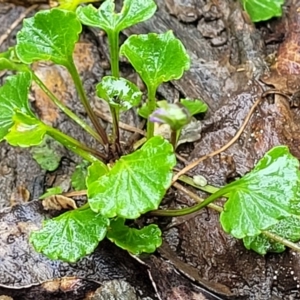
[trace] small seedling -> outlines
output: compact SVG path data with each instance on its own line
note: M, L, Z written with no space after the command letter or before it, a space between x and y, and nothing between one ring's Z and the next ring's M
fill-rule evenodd
M97 9L91 5L80 7L75 12L59 8L38 12L32 17L24 20L23 27L17 35L17 45L0 55L0 70L9 69L18 73L7 78L5 83L0 89L0 141L5 140L13 146L28 147L40 145L48 135L84 159L83 164L79 165L72 177L74 189L87 189L88 202L79 208L66 212L55 218L45 221L41 230L32 232L30 240L36 250L51 258L73 262L94 251L100 241L106 237L120 247L134 254L154 251L162 242L160 230L156 223L140 228L129 227L125 220L133 220L148 212L163 216L177 216L197 211L223 195L229 198L224 207L220 220L225 231L238 238L243 238L246 246L262 253L274 248L273 244L263 248L266 242L261 236L269 229L276 233L286 234L278 227L295 230L300 215L299 202L299 163L283 145L270 150L259 162L253 171L236 181L218 190L201 203L193 207L179 210L157 210L172 182L177 142L182 130L195 114L206 112L207 107L201 100L182 99L178 104L156 101L156 90L162 83L181 78L190 65L190 59L183 45L171 31L159 34L153 33L131 36L119 48L119 33L126 28L149 18L155 13L156 6L153 0L125 0L121 11L116 14L113 0L107 0ZM110 52L111 76L102 77L95 88L99 101L106 101L109 105L113 121L113 131L110 135L103 129L92 108L73 60L73 51L82 29L82 24L99 27L107 33ZM88 116L93 124L93 129L55 97L29 66L36 61L49 61L65 67L69 72ZM99 143L97 150L88 146L39 120L31 109L28 99L28 93L33 81L43 90L56 105ZM147 120L147 139L143 146L130 154L124 154L119 132L119 114L134 107L139 107L139 114ZM119 76L119 55L124 55L147 86L147 102L141 103L142 93L133 83ZM160 136L154 136L154 122L169 124L172 130L171 143ZM289 234L289 238L294 241L300 238L298 234ZM55 189L47 192L52 195L62 190Z

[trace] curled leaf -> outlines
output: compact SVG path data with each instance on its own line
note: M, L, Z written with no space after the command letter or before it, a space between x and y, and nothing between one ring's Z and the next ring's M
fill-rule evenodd
M14 124L13 117L15 115L15 111L18 110L32 117L34 116L29 107L28 97L28 93L31 83L31 74L27 72L23 72L13 76L7 77L6 82L0 89L0 142L5 137L9 130Z
M128 110L132 107L136 106L141 102L142 93L135 84L123 78L118 78L111 76L105 76L97 86L97 96L105 100L112 106L119 109L119 110L124 111Z
M153 224L146 226L141 229L130 228L130 227L124 225L125 220L121 218L116 219L118 220L112 220L107 234L107 238L113 242L119 247L132 253L136 255L143 253L151 253L155 251L162 243L161 232L158 226Z

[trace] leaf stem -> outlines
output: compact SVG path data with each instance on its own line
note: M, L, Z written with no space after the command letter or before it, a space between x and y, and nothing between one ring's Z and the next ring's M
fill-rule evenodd
M110 105L110 109L113 123L113 135L114 141L118 154L121 154L120 138L119 123L119 112L117 109Z
M34 80L37 84L51 100L54 104L58 107L68 116L84 129L86 131L98 141L102 144L102 141L98 134L86 123L81 119L67 107L58 99L57 98L47 87L39 78L33 71L32 74Z
M150 114L149 115L155 110L156 105L156 101L155 97L156 93L156 88L152 86L148 85L147 87L148 93L148 105ZM151 123L148 117L147 128L147 139L149 139L154 136L154 124L152 121Z
M112 31L114 30L107 32L109 44L110 57L111 71L113 77L119 78L120 74L119 73L119 32L117 31ZM113 122L113 139L118 152L120 154L121 149L120 144L119 121L119 111L116 110L116 108L109 104Z
M107 32L108 39L109 43L110 59L111 68L112 76L119 78L119 32L113 31L109 31L111 32Z
M192 178L186 175L181 175L178 180L184 182L189 185L194 187L205 192L212 194L219 190L219 188L213 186L208 184L204 186L200 186L196 184L195 183ZM175 183L172 185L175 186Z
M300 247L296 244L284 238L269 231L262 231L261 233L270 239L271 239L282 244L291 249L300 253ZM194 200L200 204L193 206L195 208L197 205L199 208L201 203L205 207L204 203L210 198L212 199L214 194L213 194L205 200L201 198L196 194L191 191L190 191L181 185L176 182L172 185L181 191L186 194ZM220 213L223 211L223 208L219 206L212 203L206 205L211 208ZM158 210L150 212L151 216L153 212L156 213L152 215L158 216L166 216L165 215L161 214L158 214L158 212L174 212L175 210L174 210ZM185 210L183 209L181 210L177 210L175 211L180 211ZM169 213L167 216L171 216ZM193 212L197 211L198 210L194 210ZM179 216L181 215L176 215Z
M83 105L90 119L94 126L102 141L102 144L105 148L107 150L109 142L108 139L106 132L100 124L98 120L96 115L92 109L89 102L79 75L73 60L71 57L68 61L68 65L66 65L67 68L74 82L75 86L80 98Z
M221 189L212 194L203 201L191 207L183 208L184 209L166 210L155 210L150 212L151 215L156 216L176 217L185 215L190 214L199 210L205 207L209 204L216 200L224 195L224 191L225 190Z
M175 130L171 130L171 132L170 141L173 146L174 151L176 150L177 140L177 131Z
M173 184L173 186L187 195L196 202L199 203L204 202L202 201L206 201L205 200L199 197L199 196L177 182ZM223 211L223 208L221 206L211 203L207 205L210 208L214 209L214 210L219 212L219 213Z
M45 128L46 126L47 134L49 135L56 140L66 147L86 160L92 163L99 160L95 157L98 157L102 159L105 160L105 159L104 155L100 153L96 150L89 147L81 143L75 139L48 125L44 124Z

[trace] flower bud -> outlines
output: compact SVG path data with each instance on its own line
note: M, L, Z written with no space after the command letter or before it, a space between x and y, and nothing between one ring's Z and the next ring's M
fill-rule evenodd
M190 122L192 117L188 110L182 105L180 103L172 104L171 104L166 101L161 101L157 103L159 107L149 116L149 120L152 122L156 122L162 124L168 124L172 130L176 131L181 129L187 124Z

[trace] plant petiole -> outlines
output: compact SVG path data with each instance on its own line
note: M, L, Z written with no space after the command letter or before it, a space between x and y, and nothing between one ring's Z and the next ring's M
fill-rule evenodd
M201 198L196 194L191 191L190 191L181 185L176 182L172 185L175 187L179 190L186 194L190 197L195 201L200 203L190 208L200 207L200 204L204 204L203 205L203 207L207 205L209 207L214 210L220 213L223 211L223 207L216 205L212 203L207 203L209 198L212 199L217 197L211 197L215 195L213 194L210 196L205 200ZM270 239L280 243L291 249L300 253L300 247L296 244L280 236L269 231L264 231L260 232L264 235ZM183 209L179 210L161 210L151 211L149 214L157 216L166 216L171 217L173 216L169 213L165 215L159 212L176 212L175 211L179 212L184 210L186 209ZM185 214L178 214L174 217L180 216L182 216ZM197 211L199 209L192 211L193 212ZM219 189L215 188L213 189L217 190ZM184 176L182 176L178 179L180 180L180 178ZM205 201L206 205L204 205ZM214 201L213 199L211 202Z
M107 135L105 131L99 122L96 115L92 109L88 99L87 97L82 83L76 67L72 58L70 58L68 62L70 63L66 66L73 80L81 101L89 117L100 137L102 141L102 145L104 146L106 151L108 151L108 145L109 143Z
M119 122L119 113L117 109L111 105L110 106L110 110L112 118L113 128L113 135L115 147L118 154L121 155L122 151L121 152L120 139Z
M150 85L147 86L148 94L148 105L150 114L155 110L156 106L156 97L155 99L156 93L156 88ZM147 139L149 139L154 136L154 123L149 121L149 117L148 119L147 126Z
M102 141L98 134L91 127L75 114L58 99L57 98L45 85L34 72L31 72L32 74L33 79L36 83L44 92L51 100L54 104L58 107L67 115L79 125L99 142L102 144Z
M110 60L112 76L119 78L119 32L117 31L112 31L107 31L108 40L109 42Z
M44 124L46 128L47 132L47 134L75 153L79 155L86 160L92 163L96 161L98 161L97 157L105 161L106 157L101 153L96 150L85 145L81 143L75 139L48 125Z
M177 132L176 130L172 130L171 128L171 132L170 141L173 146L175 152L176 149L177 141Z
M198 189L208 193L212 194L219 190L220 189L211 185L200 186L195 183L192 178L186 175L181 175L178 180L183 182ZM174 182L173 186L175 184Z
M212 194L202 202L199 203L191 207L183 208L184 209L166 210L155 210L150 212L151 215L156 216L176 217L185 215L193 213L205 207L225 194L223 189L221 189Z
M112 30L107 32L109 44L110 57L111 71L113 77L119 78L120 74L119 73L119 32L117 31ZM116 108L111 105L110 104L110 109L113 122L113 139L117 153L120 155L121 153L120 139L119 126L119 112Z

